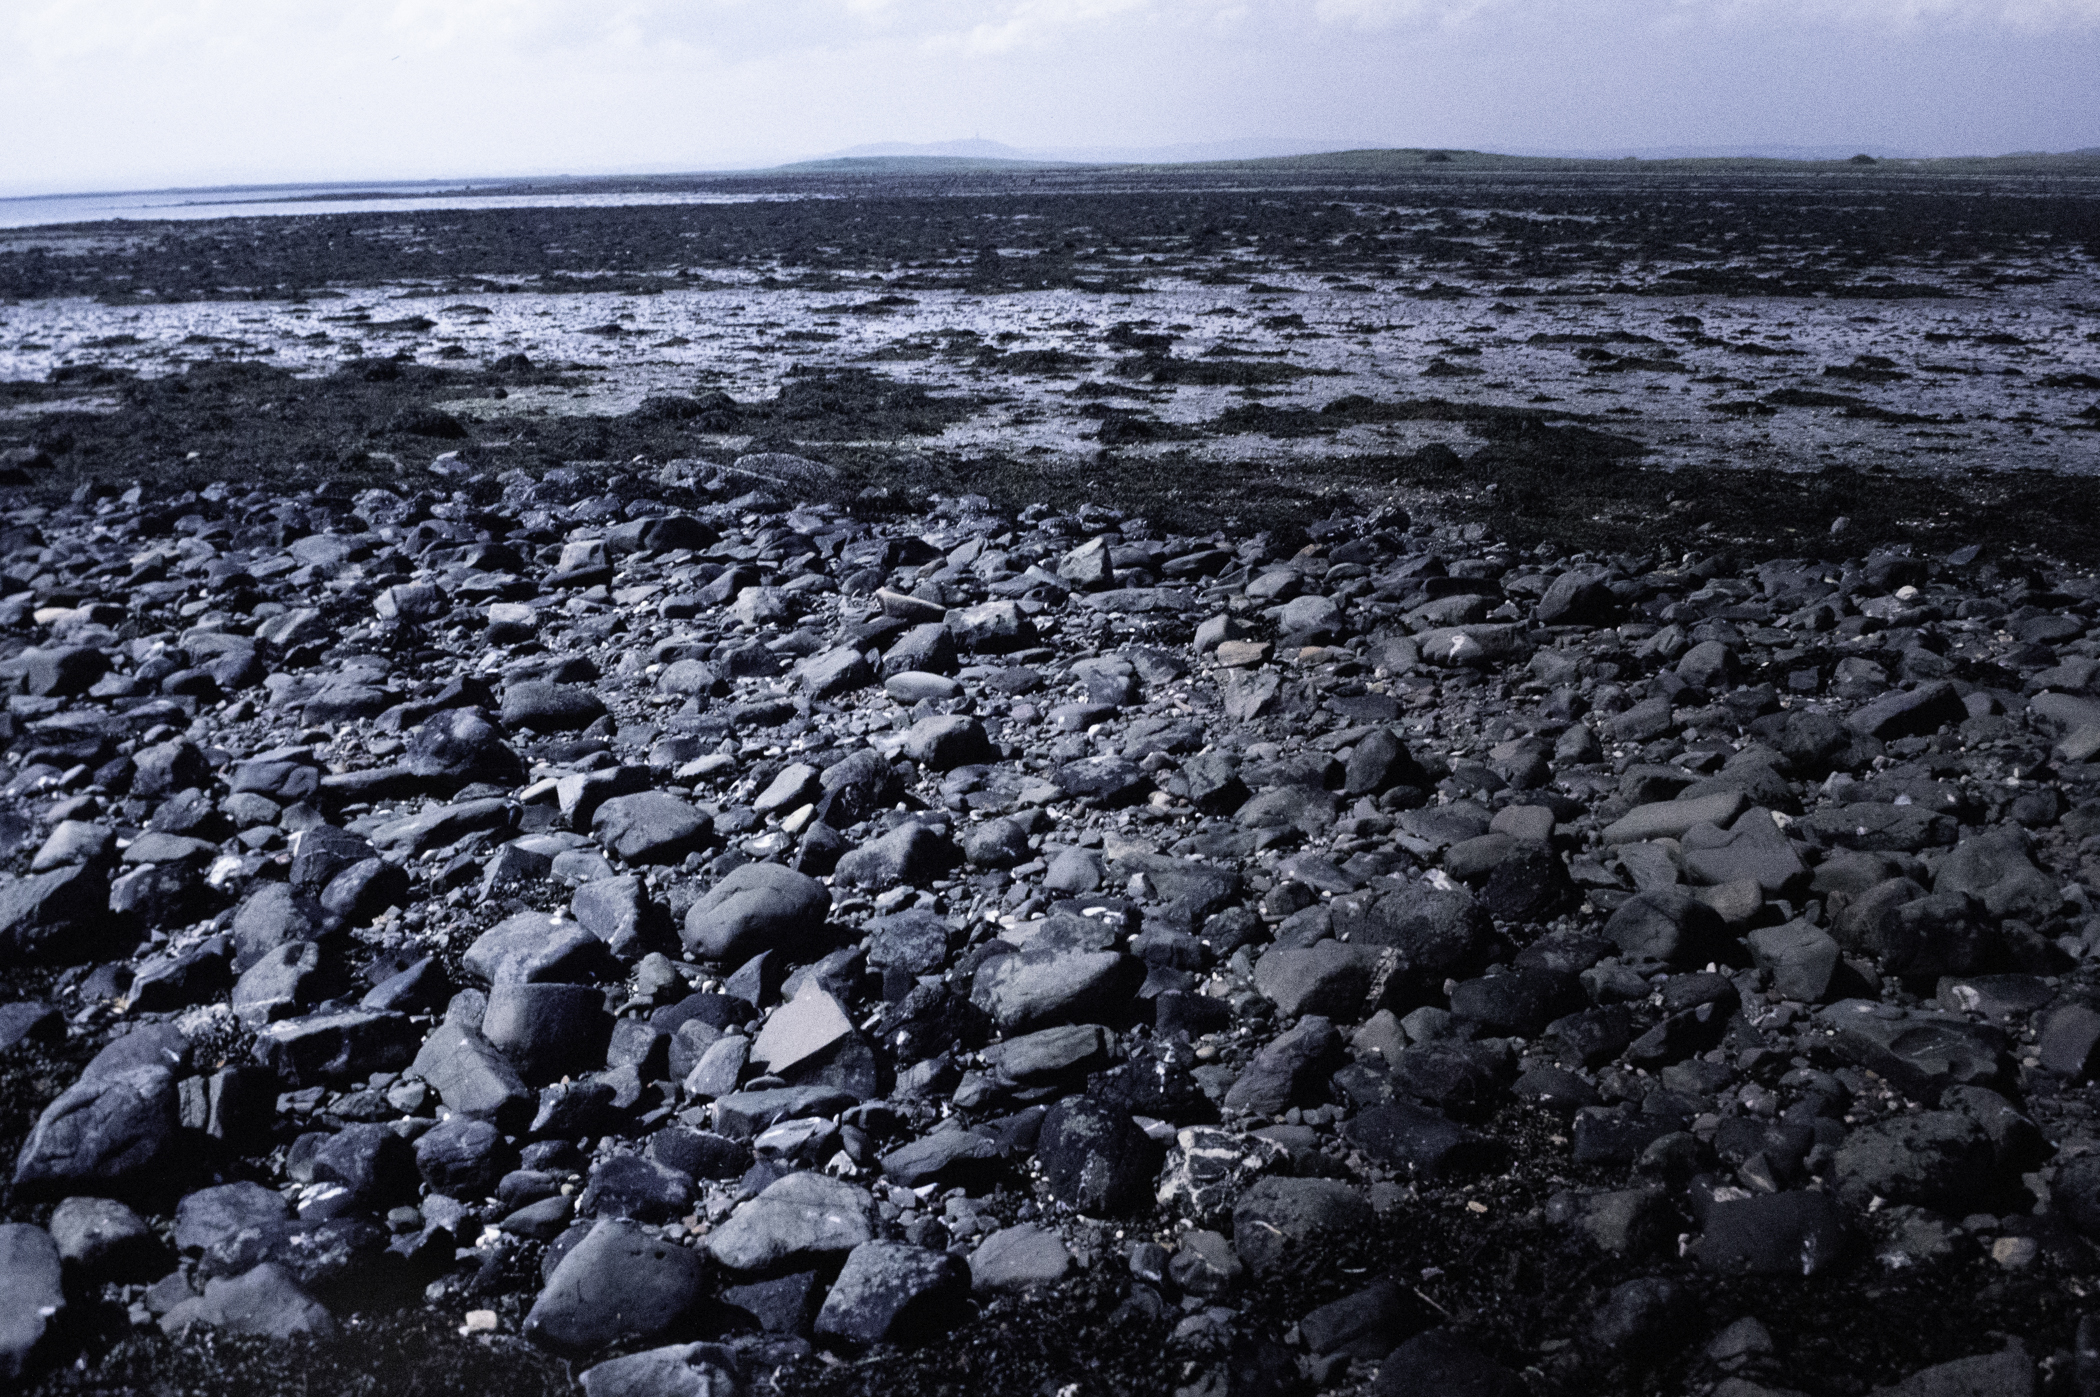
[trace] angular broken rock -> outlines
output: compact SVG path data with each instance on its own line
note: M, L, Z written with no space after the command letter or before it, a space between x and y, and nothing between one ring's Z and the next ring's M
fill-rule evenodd
M835 997L811 976L792 999L773 1012L750 1049L751 1060L765 1064L776 1075L824 1052L855 1029Z
M962 1258L901 1242L871 1240L856 1247L847 1257L815 1320L815 1331L819 1337L860 1348L879 1343L906 1344L920 1342L946 1332L962 1321L970 1288L970 1271Z

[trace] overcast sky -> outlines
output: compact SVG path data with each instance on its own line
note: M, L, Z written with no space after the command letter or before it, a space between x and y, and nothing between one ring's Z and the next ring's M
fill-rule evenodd
M1019 146L1137 146L1250 137L1370 144L1541 150L1754 144L1855 145L1947 154L2100 147L2100 0L722 0L0 0L0 193L54 192L228 182L684 169L799 158L869 142L988 138Z

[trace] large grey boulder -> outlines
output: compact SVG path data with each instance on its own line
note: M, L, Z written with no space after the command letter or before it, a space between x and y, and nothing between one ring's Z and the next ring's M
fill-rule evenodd
M690 804L666 793L653 791L613 797L599 806L591 818L592 833L607 849L630 863L669 863L706 846L713 834L711 818Z
M776 864L751 863L734 869L688 910L682 937L688 950L714 961L741 962L763 950L778 949L792 957L818 942L831 906L831 894L815 879Z
M643 1342L667 1336L687 1322L701 1289L704 1267L697 1252L666 1240L633 1222L601 1219L559 1262L527 1315L522 1330L530 1341L563 1354L585 1354L619 1343Z
M140 1066L77 1082L44 1109L16 1158L14 1188L30 1196L91 1192L130 1196L152 1192L166 1185L177 1151L179 1119L174 1077L164 1066Z
M971 1001L991 1014L1003 1032L1014 1034L1064 1023L1110 1021L1119 1017L1143 980L1144 964L1136 958L1113 951L1050 950L1025 952L993 958L981 965L972 982Z

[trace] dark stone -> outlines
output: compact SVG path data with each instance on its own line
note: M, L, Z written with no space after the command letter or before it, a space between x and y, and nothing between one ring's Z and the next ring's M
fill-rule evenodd
M415 775L437 783L448 793L472 782L512 787L522 784L526 775L523 762L504 740L501 731L475 708L461 707L433 713L408 737L406 764Z
M352 1123L328 1139L313 1155L312 1170L315 1181L337 1183L347 1190L354 1205L377 1212L414 1199L418 1181L418 1159L410 1142L386 1126L374 1123Z
M714 836L712 819L686 802L666 793L652 791L613 797L599 806L591 818L592 833L607 849L630 863L672 863L706 846Z
M1226 1095L1225 1107L1265 1115L1278 1115L1292 1105L1311 1104L1335 1068L1341 1051L1341 1037L1327 1019L1312 1014L1265 1046L1246 1067Z
M364 1216L346 1215L317 1219L269 1221L246 1226L207 1247L198 1262L199 1275L233 1278L265 1264L281 1267L299 1286L324 1303L369 1307L390 1295L400 1279L401 1257L388 1251L390 1236L385 1227Z
M509 983L582 983L618 972L607 944L575 922L535 911L522 911L504 920L474 940L461 958L462 967L492 987Z
M1256 1277L1316 1271L1331 1265L1336 1254L1345 1253L1373 1231L1376 1216L1363 1196L1347 1184L1334 1179L1264 1177L1254 1182L1242 1194L1233 1211L1233 1248Z
M589 1182L578 1201L579 1211L587 1216L628 1219L645 1223L666 1223L692 1212L694 1196L692 1176L658 1159L653 1160L636 1154L616 1154L592 1167Z
M1664 1277L1641 1277L1619 1284L1611 1290L1592 1319L1588 1336L1590 1344L1615 1362L1644 1364L1659 1360L1685 1345L1700 1317L1698 1301L1689 1289Z
M836 865L834 884L853 888L884 889L901 886L924 886L950 869L960 860L959 851L943 836L925 825L913 820L843 856Z
M709 959L739 963L763 950L777 948L796 955L817 944L832 902L829 892L812 877L773 864L753 863L734 869L688 910L682 934L687 948Z
M579 686L548 681L530 681L507 686L503 694L499 721L513 731L524 728L543 733L574 731L588 726L606 714L605 704L591 691Z
M1438 980L1483 956L1493 932L1491 917L1470 895L1462 891L1439 891L1421 883L1368 900L1368 895L1335 899L1335 935L1347 937L1353 944L1391 948L1400 952L1403 968Z
M1776 1276L1809 1276L1836 1265L1847 1248L1850 1239L1836 1205L1824 1194L1808 1191L1786 1191L1716 1204L1707 1211L1703 1234L1693 1246L1693 1255L1701 1264L1717 1270Z
M1370 1157L1405 1169L1417 1177L1439 1179L1475 1174L1499 1168L1505 1152L1499 1144L1449 1120L1439 1112L1398 1100L1363 1111L1345 1125L1343 1135Z
M48 1226L68 1275L88 1284L149 1282L168 1272L174 1261L157 1235L137 1213L121 1202L104 1198L74 1197L57 1204Z
M1528 1389L1517 1374L1486 1357L1446 1329L1435 1327L1408 1340L1389 1352L1369 1390L1370 1397L1524 1397Z
M479 1198L492 1194L499 1179L516 1165L516 1156L493 1123L455 1113L422 1134L413 1146L416 1169L433 1192L461 1198Z
M1604 932L1626 956L1695 967L1717 960L1726 962L1736 954L1725 922L1714 909L1683 891L1667 889L1637 893L1620 905L1606 922Z
M1547 921L1574 905L1580 897L1560 856L1549 846L1520 842L1493 867L1480 894L1481 903L1493 917L1506 922L1525 923Z
M1146 1207L1165 1151L1126 1115L1085 1097L1070 1097L1053 1105L1043 1120L1036 1153L1047 1184L1055 1196L1082 1213L1110 1217Z
M253 892L235 913L232 925L235 946L233 964L235 972L245 972L274 950L290 942L313 941L321 938L327 916L316 897L299 894L288 883L264 883Z
M257 1034L254 1056L288 1085L295 1088L325 1083L338 1085L380 1071L396 1071L408 1065L417 1052L418 1035L413 1023L403 1014L362 1009L342 1009L278 1021Z
M564 1076L576 1076L603 1068L613 1020L606 1009L604 993L594 987L551 983L501 983L491 989L481 1031L490 1044L511 1060L526 1085L541 1085Z
M449 1110L514 1131L528 1124L537 1102L507 1058L471 1027L447 1021L432 1030L417 1053L412 1070L438 1092L443 1103Z

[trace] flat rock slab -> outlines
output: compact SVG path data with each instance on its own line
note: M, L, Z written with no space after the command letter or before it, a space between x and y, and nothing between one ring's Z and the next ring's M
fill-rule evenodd
M610 852L631 863L672 863L705 846L713 835L711 818L686 802L663 792L645 792L614 797L601 804L591 818L592 833Z
M979 1245L969 1258L972 1289L981 1292L1016 1291L1058 1283L1074 1270L1074 1259L1056 1232L1037 1225L1023 1224L995 1231Z
M161 1320L162 1330L175 1335L198 1323L234 1333L282 1340L297 1337L324 1339L336 1333L336 1324L328 1309L311 1296L284 1267L266 1261L234 1277L212 1277L206 1281L203 1295L175 1305Z
M1958 1086L1994 1086L2010 1073L2009 1040L2002 1030L1946 1014L1907 1010L1863 999L1843 999L1818 1012L1817 1019L1830 1033L1832 1048L1851 1061L1876 1072L1913 1099L1933 1106L1947 1089Z
M601 1362L577 1375L586 1397L737 1397L743 1388L736 1375L736 1354L718 1344L692 1343L661 1347Z
M1631 844L1653 839L1680 838L1695 825L1708 824L1724 828L1731 824L1750 804L1741 791L1725 791L1692 799L1657 802L1638 806L1603 830L1603 841L1608 845Z
M804 1171L776 1181L753 1199L741 1205L707 1237L706 1250L720 1265L736 1271L765 1271L799 1259L815 1261L849 1252L872 1239L872 1201L865 1191L847 1182Z

